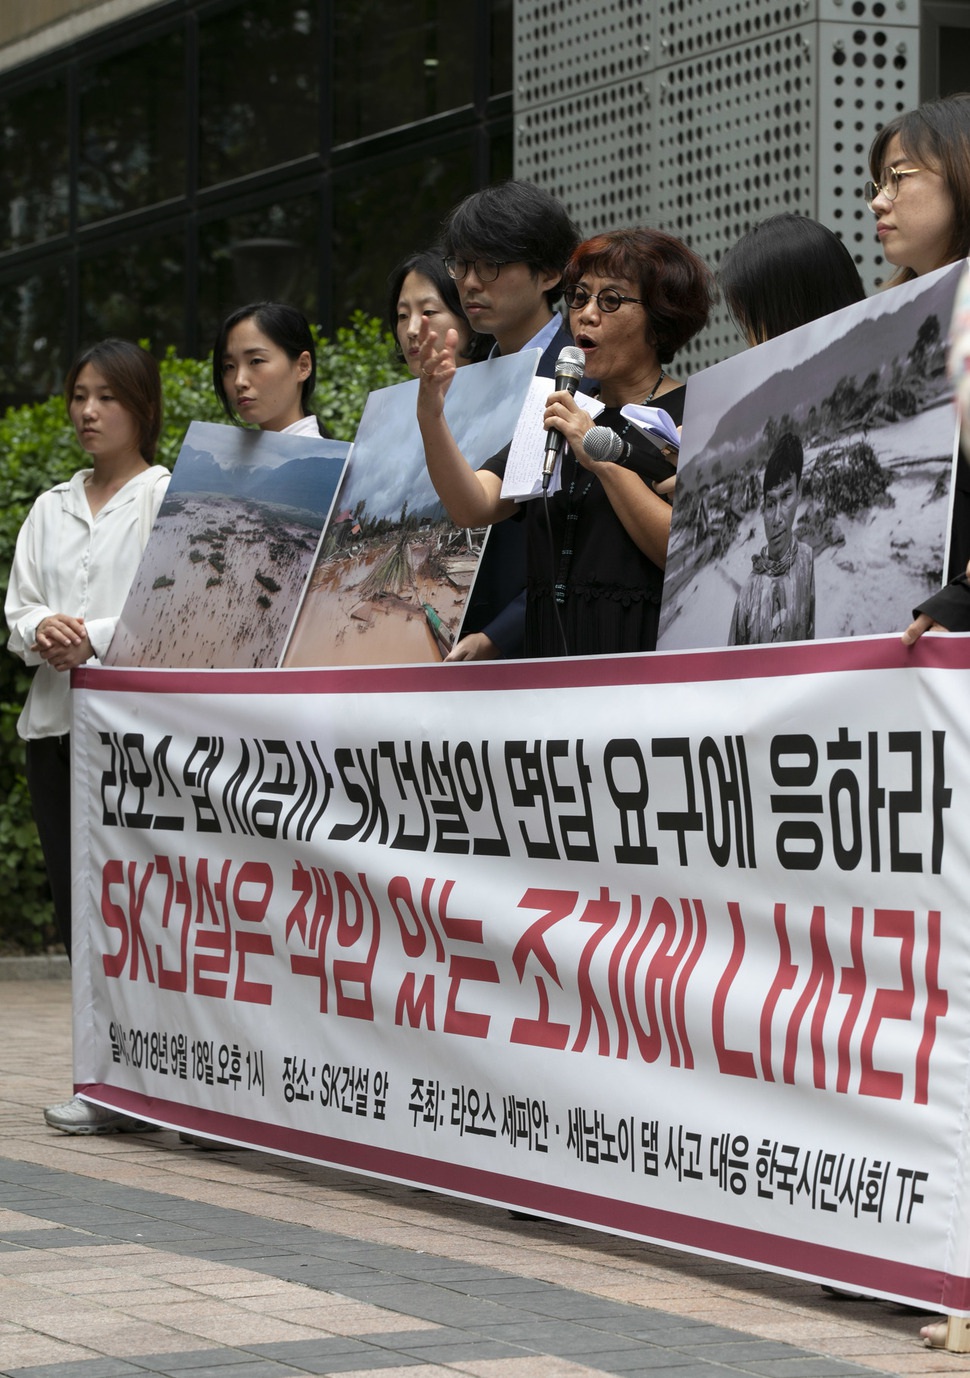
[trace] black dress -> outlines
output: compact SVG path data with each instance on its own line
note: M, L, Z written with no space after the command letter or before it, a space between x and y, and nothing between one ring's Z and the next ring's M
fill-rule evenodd
M524 655L537 657L612 654L655 649L664 572L641 552L616 515L597 476L579 465L567 446L562 455L562 486L547 502L540 497L523 504L517 517L526 522L528 574ZM634 452L625 464L646 483L669 476L673 471L651 446L621 417L619 408L606 408L595 421L622 434ZM656 400L678 425L682 423L685 389L678 387ZM508 454L507 449L482 466L503 477ZM557 617L553 586L564 585L558 609L562 628ZM573 554L563 555L569 526Z
M950 581L943 589L932 595L913 610L914 616L919 613L926 613L951 632L970 630L970 584L965 573L970 559L970 451L961 443L953 494L954 501L950 532L950 549L947 576Z

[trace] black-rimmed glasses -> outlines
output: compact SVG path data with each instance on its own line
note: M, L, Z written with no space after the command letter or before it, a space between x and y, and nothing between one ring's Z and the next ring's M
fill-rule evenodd
M566 288L563 293L563 297L570 310L582 310L590 300L595 300L600 311L609 314L616 312L623 302L646 305L641 299L621 295L616 289L606 288L595 294L579 285Z
M482 284L487 284L496 280L502 268L509 261L498 261L486 258L470 260L450 254L443 261L446 270L453 279L460 281L464 279L470 269Z
M877 196L881 194L889 201L895 201L899 188L899 181L902 177L921 171L919 168L899 169L892 166L886 166L882 171L878 182L870 180L865 183L863 190L865 202L869 210L873 211L873 203Z

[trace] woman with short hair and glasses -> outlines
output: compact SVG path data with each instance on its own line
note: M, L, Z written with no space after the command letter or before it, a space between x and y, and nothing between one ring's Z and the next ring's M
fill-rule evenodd
M563 280L572 336L585 357L587 374L597 379L604 410L594 421L565 390L550 395L543 423L564 435L560 489L551 496L520 505L500 496L508 449L475 472L457 449L443 416L444 398L454 372L456 336L439 343L431 330L425 331L417 411L430 475L452 519L462 526L492 523L522 513L527 524L528 598L524 654L528 656L585 655L654 649L670 521L670 504L657 490L674 471L620 414L625 403L648 404L665 409L679 425L683 417L684 388L666 372L676 352L705 325L715 294L712 273L688 247L670 235L650 229L628 229L600 235L579 245L568 262ZM584 436L593 425L610 427L625 441L620 462L593 458L583 447Z

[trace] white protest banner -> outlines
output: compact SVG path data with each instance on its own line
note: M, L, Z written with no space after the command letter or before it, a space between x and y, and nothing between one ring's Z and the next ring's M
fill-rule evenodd
M936 636L907 651L895 638L650 656L363 670L197 672L85 669L74 675L76 1083L95 1100L179 1128L866 1290L970 1313L970 1200L965 1132L970 1041L970 856L967 703L970 699L970 641Z

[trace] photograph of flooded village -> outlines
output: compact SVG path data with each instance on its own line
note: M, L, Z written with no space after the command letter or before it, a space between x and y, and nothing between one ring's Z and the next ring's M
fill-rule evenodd
M962 265L956 264L837 312L696 374L690 382L666 570L658 649L673 650L727 646L739 593L764 557L763 480L767 458L783 436L796 437L805 458L793 536L811 551L814 564L815 640L894 632L908 625L914 607L943 583L956 447L956 416L952 385L946 377L946 334Z
M117 666L184 668L264 668L278 665L350 448L347 443L321 438L245 430L238 427L195 422L190 426L105 662Z
M415 414L417 381L408 381L369 395L343 481L282 662L285 667L433 663L441 661L459 635L466 602L475 577L485 532L458 528L449 520L429 480ZM456 374L446 401L446 416L461 452L475 468L510 442L535 369L535 357L511 356L461 368Z

